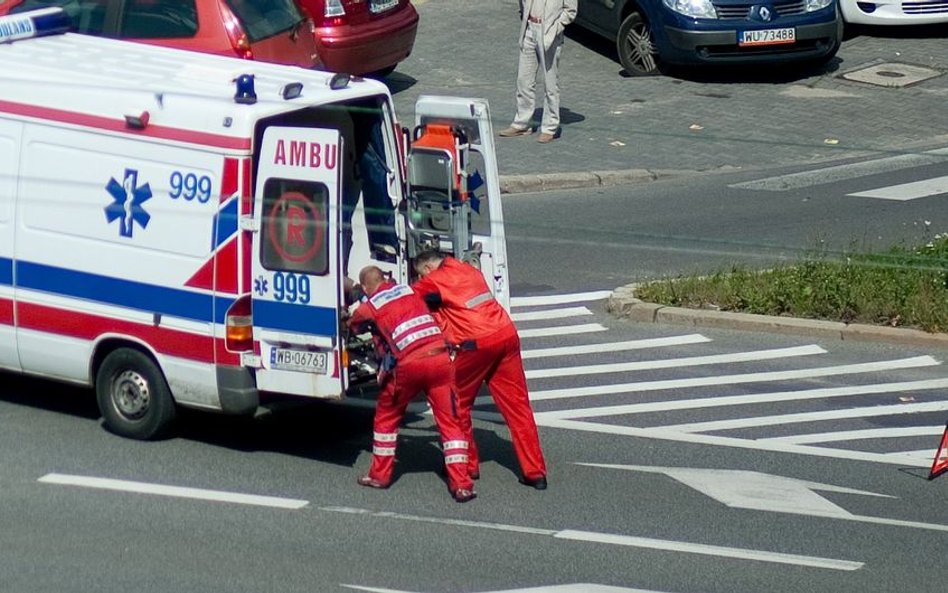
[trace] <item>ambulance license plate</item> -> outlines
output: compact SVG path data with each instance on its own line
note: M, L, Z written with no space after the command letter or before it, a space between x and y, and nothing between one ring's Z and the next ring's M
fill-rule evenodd
M787 28L756 30L743 31L739 33L738 46L754 46L780 44L790 44L795 43L795 28Z
M305 372L322 374L326 374L328 369L328 352L322 352L277 348L271 350L270 362L272 369Z
M398 0L370 0L370 11L375 14L394 8L399 4Z

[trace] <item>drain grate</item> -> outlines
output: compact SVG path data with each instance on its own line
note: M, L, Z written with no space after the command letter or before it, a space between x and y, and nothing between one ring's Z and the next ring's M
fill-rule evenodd
M878 64L857 70L847 72L842 74L843 79L879 86L898 88L909 86L941 75L942 73L934 69L912 65L892 62Z

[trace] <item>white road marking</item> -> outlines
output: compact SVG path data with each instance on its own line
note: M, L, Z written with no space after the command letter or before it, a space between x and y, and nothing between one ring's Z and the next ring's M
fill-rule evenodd
M915 467L930 468L931 458L926 461L911 453L903 455L892 453L876 453L851 450L773 442L667 430L663 427L649 428L642 428L565 419L555 419L545 418L536 422L539 426L586 432L644 438L713 446L723 446L742 449L767 451L839 459Z
M929 151L921 154L909 154L883 158L857 163L829 167L730 185L731 188L770 191L785 191L846 180L920 166L944 162L948 152L948 148Z
M362 509L345 507L320 507L322 511L356 514L380 518L440 524L452 526L472 527L547 536L567 540L600 543L712 556L840 570L852 571L861 568L865 563L815 557L719 546L686 542L574 530L555 530L531 528L515 525L432 517L390 512L379 512Z
M847 194L854 197L865 197L901 201L905 201L948 193L948 176L890 186L867 191Z
M895 415L914 413L939 412L948 410L948 401L909 404L881 405L868 407L777 415L701 422L661 426L665 430L688 432L706 432L752 428L798 423Z
M511 314L512 320L516 322L525 322L552 319L559 319L578 316L593 315L592 311L585 307L570 307L547 310L516 313Z
M750 395L724 396L618 405L560 410L536 413L537 418L588 418L715 407L755 404L764 404L789 401L798 401L862 395L943 389L948 388L948 378L942 379L873 384L804 390L748 394ZM777 441L793 437L773 438Z
M522 358L527 359L562 356L571 356L643 349L711 342L711 339L699 334L686 335L606 343L598 343L575 346L556 347L541 349L522 350Z
M518 330L518 333L521 338L532 338L565 335L569 335L607 331L607 328L597 323L586 324L565 326L560 326L532 329Z
M894 452L888 453L886 454L901 457L906 457L924 460L923 467L929 467L933 463L937 447L933 446L932 448L928 449Z
M482 593L663 593L658 591L628 588L588 583L580 583L576 584L556 585L510 589L499 591L486 591ZM352 589L372 593L421 593L416 592L346 584L341 584L341 586Z
M570 303L595 301L602 300L611 296L612 291L598 291L578 293L522 297L511 297L511 307L543 306L546 305L554 305Z
M865 373L939 365L939 361L928 355L895 360L785 371L781 371L662 380L559 389L531 391L530 400L535 401L613 394L623 394L636 392L688 388L717 385L730 385L743 383L768 382Z
M235 493L231 492L180 487L131 481L51 473L41 477L38 481L43 483L83 487L116 491L213 501L287 509L300 509L308 505L308 501L303 500Z
M869 439L901 438L919 436L939 436L943 434L944 426L919 426L869 429L831 432L815 433L767 438L758 440L803 444L834 442ZM935 454L932 449L929 454Z
M723 364L769 360L817 354L825 354L827 350L815 345L782 348L767 350L669 359L602 364L544 369L527 370L525 376L529 379L627 372L717 364Z
M684 553L706 555L764 562L786 564L844 571L854 571L863 567L865 563L816 557L710 545L619 535L605 534L574 530L565 530L558 533L555 537L564 539L661 550Z
M865 491L751 471L714 469L580 463L585 466L663 474L720 502L728 507L752 510L791 514L948 532L948 525L924 523L879 517L855 515L813 492L815 490L888 498L898 497Z

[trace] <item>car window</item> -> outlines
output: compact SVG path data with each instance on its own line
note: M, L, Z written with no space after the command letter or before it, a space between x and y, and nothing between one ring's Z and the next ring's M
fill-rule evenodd
M198 28L197 11L194 0L126 0L118 29L118 37L136 39L188 38L196 36Z
M62 7L65 13L71 18L75 31L86 34L99 35L103 34L106 21L107 5L107 0L26 0L21 4L15 7L9 12L18 13L48 7Z
M227 4L240 21L251 42L259 41L289 30L296 26L304 17L293 0L227 0Z

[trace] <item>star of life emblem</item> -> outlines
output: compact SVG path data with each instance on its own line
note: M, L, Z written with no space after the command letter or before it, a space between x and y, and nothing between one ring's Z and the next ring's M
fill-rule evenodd
M126 169L122 183L117 182L115 178L111 178L106 187L114 201L104 209L108 224L119 219L119 236L132 238L135 224L136 222L143 230L148 226L151 216L141 205L153 196L148 182L139 188L138 183L138 171L133 169Z

